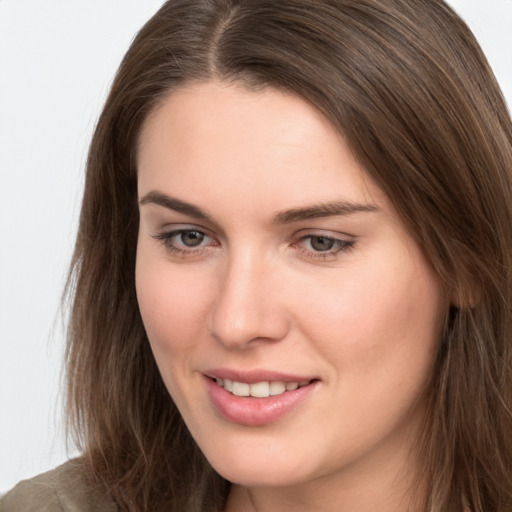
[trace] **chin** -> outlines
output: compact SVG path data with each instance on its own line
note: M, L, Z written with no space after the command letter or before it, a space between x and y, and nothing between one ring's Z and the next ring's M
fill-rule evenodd
M231 482L246 487L284 487L291 486L303 483L309 479L307 475L299 468L292 464L288 465L279 463L276 465L273 461L267 462L263 465L243 465L223 463L212 466L222 477Z
M284 487L302 483L318 476L313 474L315 465L312 457L304 457L304 454L297 453L297 449L288 448L272 440L266 440L263 447L253 447L241 445L230 448L224 444L222 451L216 450L210 451L206 447L203 451L213 468L224 478L233 483L249 487Z

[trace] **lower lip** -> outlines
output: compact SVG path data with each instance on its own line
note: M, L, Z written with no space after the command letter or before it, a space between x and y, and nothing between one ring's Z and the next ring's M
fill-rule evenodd
M279 395L275 395L263 398L235 396L220 386L212 379L205 377L207 387L209 396L214 406L220 415L225 419L233 423L248 426L260 426L277 421L300 405L311 393L316 387L319 381L314 381L309 384L292 391L286 391Z

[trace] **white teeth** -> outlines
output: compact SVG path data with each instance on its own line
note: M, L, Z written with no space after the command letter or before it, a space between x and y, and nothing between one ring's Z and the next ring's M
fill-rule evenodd
M259 383L255 383L250 385L250 395L253 397L263 398L264 397L268 397L270 393L270 384L267 382L261 382Z
M297 389L310 383L311 382L307 380L299 382L292 382L272 381L274 382L264 381L251 384L224 379L216 378L216 383L227 391L237 396L246 397L266 398L266 397L279 395L287 391L292 391Z
M284 393L286 389L286 386L284 382L271 382L269 387L270 395L278 395Z
M250 385L246 383L237 382L233 382L233 388L232 392L235 396L239 396L243 397L250 396Z

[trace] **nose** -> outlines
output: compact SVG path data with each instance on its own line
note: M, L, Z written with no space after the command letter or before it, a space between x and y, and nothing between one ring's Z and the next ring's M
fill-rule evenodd
M285 305L280 297L281 281L277 265L268 262L249 250L242 254L232 257L225 265L224 270L219 277L217 294L210 312L210 333L218 342L231 349L242 349L253 345L257 342L279 341L285 337L289 329L289 322Z

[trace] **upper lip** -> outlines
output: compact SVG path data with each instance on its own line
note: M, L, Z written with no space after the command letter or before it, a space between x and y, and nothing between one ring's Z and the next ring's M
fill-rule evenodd
M232 381L247 383L247 384L262 382L301 382L314 380L315 377L305 375L301 375L261 369L247 370L228 368L216 368L203 372L205 376L215 379L228 379Z

